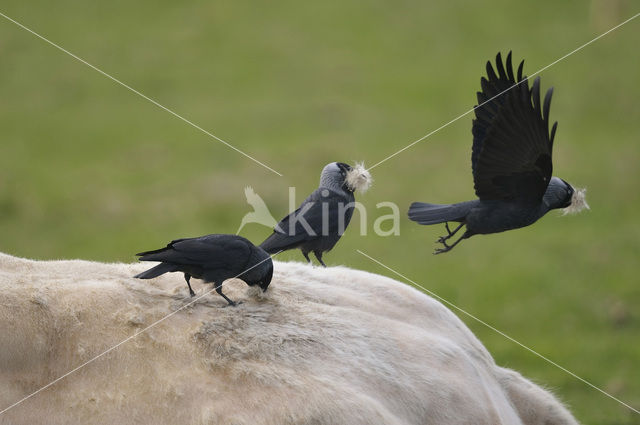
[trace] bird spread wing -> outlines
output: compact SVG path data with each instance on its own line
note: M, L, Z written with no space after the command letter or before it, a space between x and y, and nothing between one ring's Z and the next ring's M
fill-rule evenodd
M277 225L272 235L269 239L269 246L281 245L281 249L314 239L323 235L334 235L343 232L348 224L353 213L353 205L347 205L353 200L341 194L324 188L320 188L315 191L303 202L299 208L282 219ZM342 227L339 219L342 214ZM321 193L326 190L327 197ZM308 223L307 227L302 223Z
M250 255L250 250L249 246L243 239L234 237L230 239L229 235L210 235L196 238L188 238L175 240L168 244L167 247L159 250L142 253L140 260L149 261L157 261L175 264L201 266L207 268L229 268L236 264L243 264L247 262Z
M487 78L481 78L482 91L477 93L478 103L476 107L472 130L473 134L472 163L475 191L478 197L483 200L509 200L540 201L552 176L552 147L557 125L556 121L549 134L549 113L553 88L547 91L543 106L540 101L540 88L539 77L535 80L530 90L527 78L522 76L523 60L519 66L516 79L514 75L511 59L511 53L507 54L506 69L498 52L496 59L497 75L491 63L487 61ZM512 88L517 83L521 83Z

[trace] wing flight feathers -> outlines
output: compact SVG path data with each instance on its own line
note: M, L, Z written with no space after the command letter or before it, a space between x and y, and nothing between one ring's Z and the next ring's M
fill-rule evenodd
M556 122L549 133L549 121L550 107L553 89L547 91L543 103L540 97L540 77L535 79L530 90L527 78L523 76L523 60L514 75L511 51L504 62L500 53L496 54L495 67L488 61L486 66L487 76L481 78L481 92L477 92L478 104L475 109L472 131L474 137L472 153L472 167L476 193L480 199L519 199L528 201L540 200L545 191L551 176L552 167L551 158L553 138L557 127Z

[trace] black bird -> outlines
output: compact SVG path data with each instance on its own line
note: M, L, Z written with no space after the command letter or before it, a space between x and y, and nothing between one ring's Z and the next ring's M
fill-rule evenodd
M250 286L258 285L265 292L271 282L273 271L273 264L269 254L246 239L237 235L219 234L212 234L203 237L178 239L171 242L164 248L138 253L139 261L158 261L160 264L133 277L147 279L154 278L168 272L183 272L191 297L195 295L190 284L191 277L203 280L208 283L213 283L218 294L224 298L230 305L235 307L236 303L223 294L221 288L224 281L231 278L237 278L242 280Z
M371 176L360 163L353 167L344 163L334 162L325 166L321 174L319 187L301 204L299 208L282 219L276 226L273 233L259 246L270 254L291 249L300 248L306 260L310 263L309 252L313 252L320 264L326 267L322 259L323 253L332 249L341 237L352 217L355 201L354 190L365 192L371 182Z
M509 52L505 67L499 52L496 58L496 73L490 61L486 64L487 78L481 78L482 91L477 93L478 104L472 126L473 140L471 163L477 200L445 205L416 202L411 205L408 214L410 219L424 225L446 223L447 235L437 239L444 246L436 250L435 254L448 252L462 240L477 234L490 234L527 226L535 222L552 209L565 208L565 213L578 211L587 207L584 189L575 189L567 182L557 177L552 177L552 148L557 126L556 121L549 132L549 113L553 89L548 89L542 105L540 99L540 78L536 78L530 90L527 77L522 76L524 60L519 64L516 81ZM446 242L462 228L466 226L465 233L451 245ZM449 221L461 223L453 230L449 229Z

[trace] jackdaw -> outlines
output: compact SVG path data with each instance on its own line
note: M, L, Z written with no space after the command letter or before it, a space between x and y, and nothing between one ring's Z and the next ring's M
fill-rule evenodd
M473 141L471 161L475 192L479 199L465 202L444 205L416 202L411 205L408 214L410 219L424 225L444 223L448 234L437 239L444 246L436 250L435 254L448 252L462 240L477 234L490 234L523 227L532 224L552 209L565 208L565 214L589 208L585 200L585 189L575 189L567 182L557 177L552 177L552 148L557 126L556 121L549 132L549 119L550 105L553 89L548 89L542 105L540 99L540 78L536 78L530 90L527 77L522 76L524 60L520 64L515 80L510 52L507 57L505 69L499 52L496 57L496 73L490 61L486 64L487 78L481 78L482 91L477 93L478 104L475 108L475 117L472 127ZM446 242L466 224L466 231L452 245ZM451 221L461 223L452 231L447 224Z
M332 249L341 237L351 219L355 203L354 191L364 192L368 189L372 181L370 174L361 163L353 167L345 163L333 162L324 167L321 174L319 187L306 199L302 203L299 208L282 219L276 226L273 233L259 246L271 254L281 251L299 248L306 259L310 264L308 253L312 251L321 265L327 267L322 259L323 253Z
M139 261L158 261L160 264L133 277L143 279L151 279L168 272L183 272L191 297L195 295L190 284L191 276L214 285L216 292L234 307L236 303L223 294L221 288L224 281L231 278L237 278L242 280L250 286L258 285L265 292L271 282L273 271L273 264L269 254L246 239L237 235L219 234L212 234L206 236L191 238L178 239L171 242L164 248L138 253Z

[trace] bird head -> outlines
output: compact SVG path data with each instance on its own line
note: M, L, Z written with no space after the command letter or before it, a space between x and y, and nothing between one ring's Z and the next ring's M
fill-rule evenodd
M273 263L271 259L270 258L267 262L268 267L266 271L261 278L258 283L259 287L261 288L263 292L267 292L266 291L272 279L273 273Z
M557 177L552 177L543 197L543 201L548 208L551 209L563 208L563 212L564 214L581 212L584 209L590 209L585 199L586 189L575 189L567 182Z
M363 163L357 163L354 168L345 163L337 162L333 162L324 167L321 174L320 183L320 187L338 187L346 191L351 192L357 191L364 192L368 189L372 181L370 173L364 167Z

